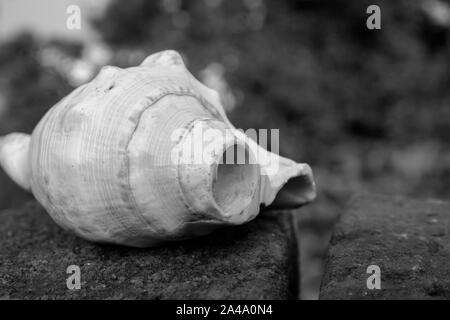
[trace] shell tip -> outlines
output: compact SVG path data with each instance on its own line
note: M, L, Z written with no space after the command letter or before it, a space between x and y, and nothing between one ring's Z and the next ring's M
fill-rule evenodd
M185 65L181 56L177 51L173 50L166 50L151 55L146 58L141 64L141 66L160 66L169 67L178 66L182 66L184 67Z
M29 148L31 137L30 135L21 133L13 133L0 138L0 165L12 180L24 189L28 191L31 189L30 174L30 170L28 158L29 154Z

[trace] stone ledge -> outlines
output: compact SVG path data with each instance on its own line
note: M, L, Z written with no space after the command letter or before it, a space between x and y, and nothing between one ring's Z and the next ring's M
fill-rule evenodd
M18 209L0 211L0 298L7 299L284 299L296 297L296 276L295 239L292 229L292 216L290 212L276 213L267 212L248 224L242 226L222 229L209 236L152 249L140 249L92 244L64 231L53 222L41 206L35 202L31 202ZM81 270L81 290L69 290L66 286L66 279L71 275L66 273L68 265L78 265Z
M403 198L373 195L363 195L354 198L339 222L332 238L320 294L320 299L450 299L450 268L448 268L450 260L450 205L440 201L420 201ZM366 272L369 265L379 265L381 272L381 290L368 290L366 283L369 276Z

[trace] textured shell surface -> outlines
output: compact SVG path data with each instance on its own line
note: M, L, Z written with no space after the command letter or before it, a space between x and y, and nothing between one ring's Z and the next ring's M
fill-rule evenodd
M56 223L88 240L140 247L154 246L163 242L200 236L222 226L244 223L256 217L261 205L268 205L274 202L289 206L290 202L298 206L310 202L315 196L315 187L310 167L265 151L243 133L232 126L226 116L217 93L201 84L188 72L179 54L170 50L151 55L141 65L125 69L107 66L90 82L76 89L47 112L30 137L25 135L18 143L3 143L0 149L0 161L6 172L23 187L29 189L48 212ZM232 130L233 135L219 141L213 137L208 143L214 145L210 163L182 164L183 151L195 129L212 128L221 132ZM242 148L251 158L257 150L278 161L279 169L272 173L262 164L227 165L218 163L230 148ZM19 159L23 170L14 168L12 158ZM11 145L22 145L23 151L11 152ZM276 195L285 184L286 192Z

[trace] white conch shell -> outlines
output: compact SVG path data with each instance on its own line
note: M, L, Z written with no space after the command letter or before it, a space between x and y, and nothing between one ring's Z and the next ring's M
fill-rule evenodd
M261 205L269 206L272 202L279 207L297 207L312 201L315 196L315 187L310 167L268 152L231 125L226 116L217 93L197 81L187 70L179 54L174 51L164 51L150 56L139 66L131 68L104 67L96 78L75 90L48 111L31 135L13 134L4 137L0 145L0 163L11 178L24 188L29 189L58 224L88 240L140 247L153 246L163 242L204 235L221 226L244 223L256 217ZM186 148L196 139L195 132L207 128L219 133L201 144L209 150L201 163L185 162L190 156ZM244 164L225 164L221 162L231 150L242 151L251 162ZM287 190L277 194L290 178Z

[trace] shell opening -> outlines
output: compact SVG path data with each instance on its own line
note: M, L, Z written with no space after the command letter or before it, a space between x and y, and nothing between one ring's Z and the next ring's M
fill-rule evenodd
M220 161L217 165L213 182L213 197L217 205L226 216L231 216L241 214L248 206L252 200L258 185L258 177L259 173L258 168L246 147L237 143L227 148L222 155Z
M311 173L306 173L304 174L290 178L286 184L282 188L276 196L275 200L271 205L272 209L293 209L298 208L312 201L316 196L316 191L314 181Z

